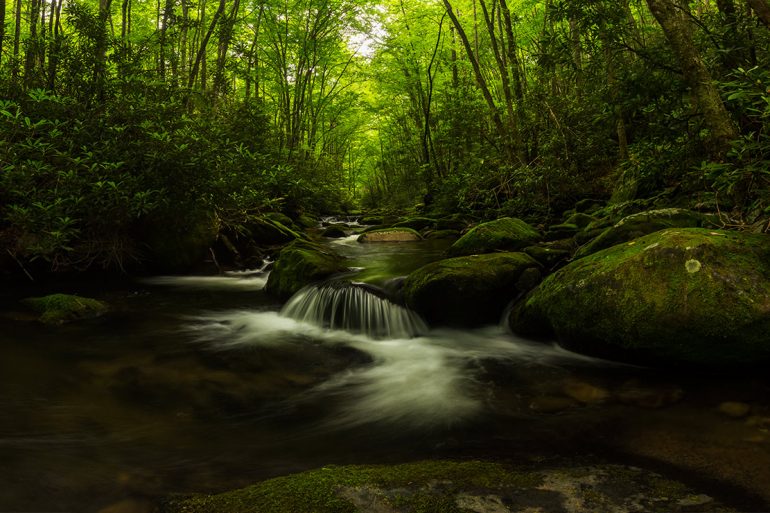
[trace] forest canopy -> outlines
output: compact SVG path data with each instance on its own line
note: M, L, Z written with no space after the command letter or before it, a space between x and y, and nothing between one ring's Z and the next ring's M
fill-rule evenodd
M616 201L663 197L670 203L719 209L728 224L746 224L767 216L770 100L770 5L767 0L384 0L0 0L0 239L9 256L20 262L41 261L54 268L120 267L140 258L146 238L164 231L199 232L238 227L267 210L291 215L382 208L468 213L484 218L512 215L539 220L557 217L581 198L611 198Z

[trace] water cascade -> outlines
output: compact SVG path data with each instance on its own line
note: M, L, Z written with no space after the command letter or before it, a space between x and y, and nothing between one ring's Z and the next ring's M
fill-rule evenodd
M334 281L319 285L307 287L295 294L282 309L281 314L290 318L328 328L360 333L376 338L409 338L426 333L428 329L423 320L413 312L388 300L383 292L375 287L364 284L339 281Z

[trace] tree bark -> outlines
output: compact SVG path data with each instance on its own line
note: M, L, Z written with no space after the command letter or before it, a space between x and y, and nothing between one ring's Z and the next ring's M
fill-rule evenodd
M738 131L730 117L709 72L704 63L693 41L690 18L689 6L686 0L646 0L650 10L660 25L681 67L685 82L691 91L692 101L703 116L705 126L709 131L707 145L710 155L717 157L723 156L729 147L730 142L738 137Z
M463 28L455 14L449 0L443 0L448 15L449 15L465 49L472 66L476 80L481 90L483 96L490 110L495 127L499 136L504 137L505 133L505 129L485 78L484 77L467 36Z
M746 0L754 12L763 24L770 30L770 2L767 0Z

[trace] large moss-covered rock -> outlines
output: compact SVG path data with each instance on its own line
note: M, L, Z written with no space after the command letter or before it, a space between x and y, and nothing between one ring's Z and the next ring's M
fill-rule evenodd
M404 283L403 292L407 305L419 313L430 323L453 326L473 326L498 322L507 304L516 297L534 287L541 278L538 263L525 253L496 253L492 254L453 258L431 263L410 274Z
M770 359L770 236L691 228L665 230L607 249L573 262L549 277L520 304L511 315L511 326L514 332L524 335L554 335L568 347L591 353L661 364L683 363L710 365L751 364Z
M424 461L390 466L330 466L289 476L275 478L241 489L216 495L202 495L168 500L161 509L162 513L466 513L491 513L536 511L584 513L602 511L621 511L630 513L688 511L728 512L732 510L705 494L653 472L635 467L608 464L559 466L536 469L482 461Z
M74 295L62 294L54 294L46 296L26 298L21 302L39 314L39 320L47 324L58 324L97 317L108 311L108 306L103 302L93 299Z
M265 290L270 294L280 298L288 298L305 286L312 283L320 281L334 274L347 270L341 257L327 248L320 245L300 240L293 242L281 250L266 284Z
M436 224L436 220L434 219L423 217L415 217L411 218L405 219L394 224L393 225L394 228L400 228L402 227L411 228L415 230L422 230L426 228L433 228Z
M419 233L413 229L404 227L402 228L391 228L379 229L368 231L359 236L358 241L362 243L385 242L407 242L418 241L422 239Z
M541 239L539 232L525 222L519 219L506 217L478 225L472 229L450 247L447 253L451 256L463 256L475 254L489 253L498 250L507 251L516 251L532 245Z
M684 228L701 226L703 219L702 215L685 209L673 208L651 210L630 215L625 217L612 226L606 229L596 238L578 250L574 258L580 258L620 243L629 241L647 234L668 228Z

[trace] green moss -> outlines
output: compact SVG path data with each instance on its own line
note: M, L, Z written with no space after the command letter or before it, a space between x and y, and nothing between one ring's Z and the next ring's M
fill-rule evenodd
M721 364L750 364L770 358L770 342L766 336L770 326L770 240L766 236L691 228L665 230L607 249L573 262L548 278L517 309L512 318L512 328L518 333L528 335L552 332L567 345L577 349L630 351L662 363ZM695 273L696 266L693 259L701 264Z
M446 229L448 230L438 230L426 233L426 239L456 239L460 237L460 233L456 230Z
M456 513L461 511L456 504L455 495L465 489L536 488L543 479L534 473L516 471L501 464L473 461L467 462L429 461L390 466L331 466L290 476L272 479L247 488L212 496L201 495L173 502L166 507L165 513L220 513L344 513L360 511L349 496L351 491L372 489L383 500L402 511ZM439 489L432 483L443 483Z
M391 227L398 228L404 227L407 228L411 228L415 230L422 230L426 228L431 228L436 226L436 220L434 219L422 217L414 217L397 222Z
M527 290L539 280L539 264L525 253L495 253L446 259L426 265L409 275L404 284L403 292L407 305L421 314L431 323L444 325L469 326L498 322L505 306L516 296ZM532 276L526 271L530 269L538 276Z
M364 233L358 238L358 242L366 243L373 242L408 242L421 240L422 238L418 232L410 228L402 227L400 228L389 228L369 230Z
M575 257L580 258L606 248L667 228L684 228L701 226L703 219L700 214L683 209L670 208L647 211L634 214L625 217L612 226L608 228L592 241L583 247L576 253Z
M296 222L300 227L305 228L315 228L318 224L318 220L306 214L302 214L297 218Z
M728 512L732 510L704 495L698 495L686 486L643 469L614 465L598 465L579 467L531 469L489 462L426 461L392 466L333 466L269 480L246 488L216 495L201 495L173 500L166 503L161 513L346 513L370 511L391 511L403 513L466 513L479 510L479 504L504 504L509 511L538 511L561 512L574 509L568 505L581 505L580 510L645 512L682 511L680 505L695 496L704 500L711 512ZM482 511L498 511L487 507Z
M332 275L346 270L342 262L342 258L329 249L317 244L301 240L296 240L284 248L280 253L267 282L266 291L271 294L281 298L288 298L306 285L325 279Z
M264 213L264 218L277 222L286 227L291 227L294 223L292 219L286 215L282 213L278 212L270 212L265 214Z
M60 324L66 322L95 317L105 313L108 309L107 305L97 300L73 295L61 294L47 295L49 296L26 298L21 302L41 315L39 321L49 324Z
M512 218L502 218L497 220L480 224L472 229L449 248L448 252L449 256L463 256L475 254L489 253L494 251L503 250L515 251L531 245L541 239L540 234L532 227L520 219Z

